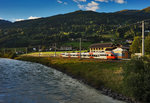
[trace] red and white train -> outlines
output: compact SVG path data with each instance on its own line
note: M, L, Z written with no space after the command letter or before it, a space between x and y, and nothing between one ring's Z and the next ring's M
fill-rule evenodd
M117 59L117 57L112 53L114 52L108 51L104 52L91 52L81 53L81 58L88 58L101 59ZM61 53L60 55L61 57L72 58L80 58L80 53Z

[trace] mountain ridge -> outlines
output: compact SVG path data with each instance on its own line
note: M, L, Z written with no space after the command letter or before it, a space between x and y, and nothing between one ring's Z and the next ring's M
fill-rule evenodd
M141 10L142 11L149 13L150 13L150 6Z
M101 14L109 14L118 13L127 14L128 11L131 15L131 13L136 13L134 12L138 13L136 12L142 13L140 12L146 13L150 13L150 6L143 9L139 10L126 9L114 12L107 12L109 13L105 12L100 12L90 11L78 10L71 12L63 14L59 14L51 16L38 18L38 19L45 18L49 18L50 17L63 15L68 14L77 13L90 12ZM16 22L29 21L31 20L23 20L21 21L14 21ZM7 21L13 23L11 21L5 20L0 19L0 21ZM34 20L33 18L32 20Z
M4 25L4 23L0 28L0 47L25 47L35 45L46 45L51 44L55 42L59 43L60 45L67 42L71 42L72 40L76 40L81 37L88 41L93 42L91 43L103 41L106 42L111 41L111 39L115 39L115 37L122 39L133 39L134 36L137 35L141 34L141 30L134 27L135 28L132 27L133 30L130 30L130 28L126 28L118 29L119 28L123 25L129 25L146 19L150 19L150 13L140 10L141 11L130 10L132 11L125 10L120 12L110 13L101 13L90 11L84 11L78 10L80 11L77 11L65 14L61 14L48 17L41 18L32 20L26 20L12 23ZM134 34L131 31L135 31L138 32Z

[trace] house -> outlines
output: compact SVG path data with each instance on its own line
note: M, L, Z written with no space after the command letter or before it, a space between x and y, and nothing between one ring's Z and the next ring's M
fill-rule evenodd
M114 46L115 48L114 44L110 43L98 43L90 45L90 52L101 52L113 50Z
M132 44L133 40L126 40L126 43L131 44Z
M122 47L116 47L116 48L112 50L115 55L115 57L116 55L118 59L125 59L129 58L129 47L125 47L121 46Z

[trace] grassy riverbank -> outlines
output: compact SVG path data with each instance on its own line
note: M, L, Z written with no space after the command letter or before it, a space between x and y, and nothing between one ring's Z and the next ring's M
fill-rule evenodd
M122 78L123 80L122 71L122 67L125 62L121 61L108 61L90 60L81 60L77 59L59 58L51 58L27 57L20 57L16 58L19 60L23 60L28 61L40 63L45 65L53 67L73 77L83 81L83 82L88 84L97 89L105 89L102 87L109 88L113 91L108 90L110 91L108 92L115 92L120 94L124 94L123 87Z

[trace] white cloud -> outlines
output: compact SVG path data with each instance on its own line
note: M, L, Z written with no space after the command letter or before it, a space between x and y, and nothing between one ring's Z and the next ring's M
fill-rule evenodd
M62 0L57 0L58 3L61 4L67 5L69 3L65 2L61 1Z
M85 5L78 4L78 6L80 9L84 9L85 7Z
M27 19L39 19L41 17L35 17L31 16Z
M81 2L86 2L86 0L73 0L73 1L78 3Z
M0 20L2 20L4 19L0 17Z
M85 8L86 10L95 11L98 9L99 9L99 4L93 1L90 2L92 3L88 3Z
M86 2L86 0L77 0L79 1Z
M69 3L65 2L62 4L66 5Z
M17 19L13 18L12 21L15 22L27 20L39 19L41 17L35 17L31 16L26 19Z
M125 1L123 0L115 0L115 2L121 4L125 3Z
M62 3L64 3L60 0L57 0L57 2L61 4Z
M95 10L99 9L99 3L95 2L96 1L92 1L86 5L81 5L80 3L76 3L79 4L77 6L81 9L83 9L91 11L97 11Z
M24 19L15 19L15 21L24 21Z
M110 0L120 4L123 4L127 2L124 0Z
M96 0L94 1L104 2L108 2L108 0Z
M127 2L127 0L94 0L87 4L84 3L83 5L83 2L87 2L89 0L72 0L77 3L78 8L87 10L96 11L98 8L99 10L99 3L96 2L106 2L104 3L114 2L120 4L128 3Z

